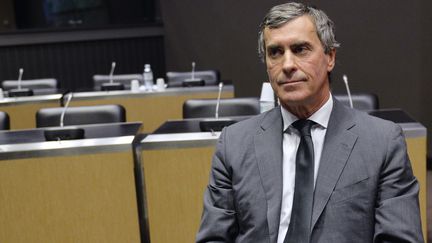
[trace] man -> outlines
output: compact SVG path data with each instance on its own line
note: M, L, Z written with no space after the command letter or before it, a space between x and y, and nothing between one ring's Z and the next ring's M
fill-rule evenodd
M213 160L209 184L204 196L204 208L200 230L197 235L197 242L266 242L277 243L330 242L335 243L352 242L423 242L418 201L418 184L413 174L407 154L405 141L400 127L391 122L372 117L344 106L330 95L329 75L335 64L336 49L339 45L334 38L332 21L320 10L297 3L287 3L272 8L263 21L259 36L259 50L265 62L269 79L281 105L265 113L226 128L221 134Z

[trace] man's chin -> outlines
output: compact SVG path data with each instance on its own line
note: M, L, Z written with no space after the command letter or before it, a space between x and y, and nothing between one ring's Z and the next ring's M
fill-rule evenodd
M281 103L289 105L291 105L303 104L307 101L308 97L307 95L300 93L293 92L288 95L286 94L278 97Z

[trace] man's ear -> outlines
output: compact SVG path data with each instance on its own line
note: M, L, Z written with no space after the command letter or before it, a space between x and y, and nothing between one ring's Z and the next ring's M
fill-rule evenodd
M328 54L326 54L328 59L326 60L328 60L327 71L330 72L332 71L335 65L336 49L333 48Z

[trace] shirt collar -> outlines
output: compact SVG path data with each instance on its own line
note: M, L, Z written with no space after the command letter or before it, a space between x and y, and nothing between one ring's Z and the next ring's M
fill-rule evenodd
M330 94L329 98L323 106L309 117L308 119L313 121L318 124L323 128L327 128L330 117L331 112L333 108L333 98L331 94ZM283 120L283 131L286 131L290 125L298 119L297 117L281 106L281 112Z

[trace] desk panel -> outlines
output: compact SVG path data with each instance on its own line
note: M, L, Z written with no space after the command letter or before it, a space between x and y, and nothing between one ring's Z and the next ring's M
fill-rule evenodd
M49 101L33 103L18 103L13 105L7 106L1 106L0 109L2 111L7 112L10 118L10 130L22 129L26 129L35 128L36 124L36 112L42 108L59 107L59 100L51 100Z
M408 154L410 158L413 172L417 179L419 183L420 188L419 197L420 209L421 213L422 227L424 239L427 239L427 178L426 153L426 135L421 137L407 137L406 139Z
M148 133L152 132L167 120L172 119L182 119L182 107L185 100L190 99L217 98L217 92L203 92L201 93L191 93L174 95L158 96L145 96L115 97L108 99L78 100L71 102L71 106L86 106L91 105L114 104L120 104L124 106L126 110L127 121L143 121L143 131ZM221 94L221 98L233 98L233 92L228 91Z
M81 106L111 104L118 104L123 105L126 109L127 121L138 121L143 122L144 132L151 132L165 122L166 120L182 118L182 106L185 100L190 99L217 98L218 90L217 86L205 86L201 87L177 88L169 88L164 91L154 92L141 92L135 93L127 90L123 91L95 92L88 92L74 93L74 97L69 106ZM35 114L40 108L59 107L59 100L61 95L56 95L50 95L19 98L6 98L0 101L0 110L7 112L10 117L11 130L36 128ZM230 98L234 97L234 87L227 85L221 95L222 98Z
M131 150L119 152L32 158L0 161L0 223L0 242L36 242L72 242L140 242L140 235L137 208L132 155Z
M168 242L187 243L195 241L195 236L199 226L203 205L203 194L208 182L212 154L214 153L214 146L207 146L203 147L167 149L157 150L148 150L143 153L143 166L145 182L146 197L148 212L148 220L151 243L164 243Z

